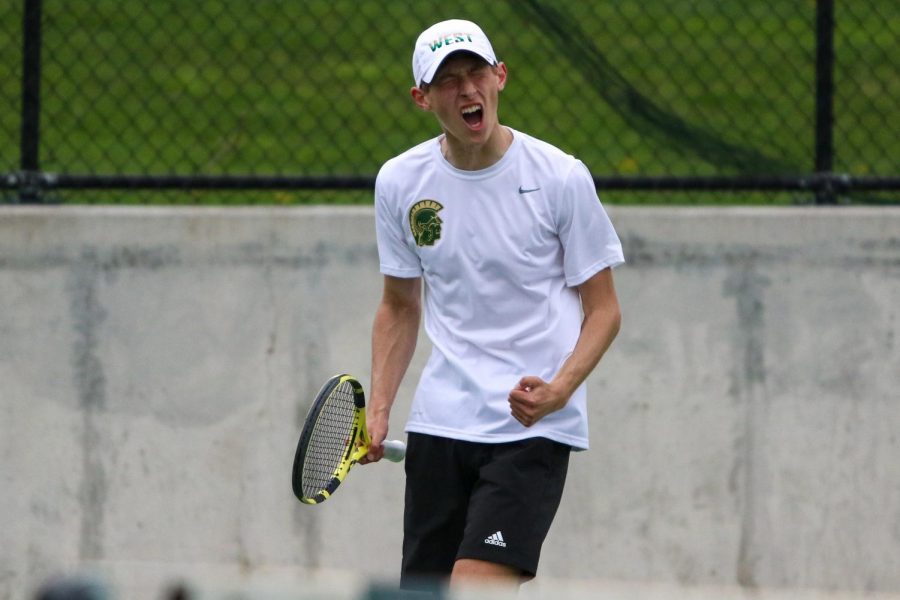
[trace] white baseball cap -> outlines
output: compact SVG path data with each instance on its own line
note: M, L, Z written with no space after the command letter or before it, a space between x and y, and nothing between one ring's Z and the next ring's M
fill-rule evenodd
M479 26L471 21L456 19L436 23L421 33L417 40L413 54L412 65L415 85L430 83L439 67L448 56L459 51L467 51L476 54L493 66L498 63L490 42Z

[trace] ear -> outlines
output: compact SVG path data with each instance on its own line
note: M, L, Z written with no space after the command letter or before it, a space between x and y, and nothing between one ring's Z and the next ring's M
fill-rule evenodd
M412 87L410 91L412 98L414 102L421 110L426 111L430 111L430 103L428 99L427 95L421 88L417 87Z
M496 67L499 81L498 89L502 91L505 87L507 81L508 73L507 67L504 62L500 62Z

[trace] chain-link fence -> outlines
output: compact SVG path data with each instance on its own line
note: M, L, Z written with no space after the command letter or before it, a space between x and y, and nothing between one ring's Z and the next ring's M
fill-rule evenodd
M501 121L576 154L590 167L601 187L620 190L762 190L786 192L788 201L830 200L895 201L900 195L900 4L893 0L863 0L833 4L833 0L700 1L662 0L195 0L0 0L0 171L7 202L24 196L50 201L102 198L111 201L192 201L182 190L240 189L217 197L239 202L255 196L246 190L280 190L270 200L292 202L315 195L308 190L357 190L366 197L381 163L438 131L433 117L414 108L409 98L412 44L420 31L437 20L458 17L479 21L510 70L509 82L501 101Z

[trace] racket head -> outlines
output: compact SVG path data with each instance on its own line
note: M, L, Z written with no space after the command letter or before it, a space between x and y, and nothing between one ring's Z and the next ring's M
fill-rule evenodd
M330 497L338 487L354 464L368 452L369 440L365 425L365 398L362 386L354 377L346 374L339 374L326 381L313 402L307 415L295 454L292 476L292 485L295 496L304 504L318 504Z

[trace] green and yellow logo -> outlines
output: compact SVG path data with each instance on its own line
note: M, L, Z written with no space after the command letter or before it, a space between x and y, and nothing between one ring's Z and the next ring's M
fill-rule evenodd
M441 227L443 222L437 214L444 207L434 200L426 199L415 203L411 208L409 214L410 229L418 246L433 246L437 240L441 238Z

